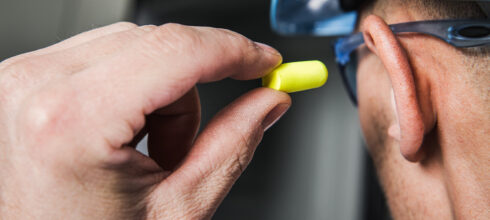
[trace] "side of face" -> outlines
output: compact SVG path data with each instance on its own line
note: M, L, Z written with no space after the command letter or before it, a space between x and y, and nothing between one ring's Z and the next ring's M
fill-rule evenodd
M490 125L488 87L490 70L484 67L477 72L479 81L487 81L487 92L474 84L467 54L434 37L422 34L405 34L395 36L387 25L418 20L429 20L403 9L392 10L389 17L368 16L362 17L360 28L364 35L365 45L358 48L357 90L359 115L362 129L369 151L373 159L393 217L397 219L441 219L462 218L475 219L490 214L490 187L486 184L489 180L490 157L488 153Z
M444 181L441 157L433 121L432 106L429 82L433 80L430 75L442 70L435 67L430 71L425 71L438 63L427 62L432 55L421 52L429 48L435 49L440 46L438 40L422 35L396 37L398 45L390 45L389 40L383 39L384 34L374 33L379 30L371 25L370 34L365 38L372 38L357 50L358 56L357 82L359 116L365 140L376 167L378 176L385 192L390 208L392 216L396 219L451 219L452 212ZM416 149L411 152L418 152L415 157L407 158L401 147L403 145ZM407 144L406 137L417 132L421 133L411 140L419 138L421 144ZM407 22L405 17L401 16L388 22L393 23ZM405 88L401 88L397 84L413 84L411 93ZM402 55L391 54L391 47L399 47ZM403 74L412 76L411 81L405 79ZM363 28L369 28L370 24L365 24ZM400 119L405 120L405 124L400 123ZM405 62L409 67L399 64ZM423 131L419 131L421 123ZM411 116L418 113L418 117Z
M398 124L394 94L390 79L382 61L365 47L359 50L359 61L357 77L358 83L359 118L368 150L374 161L378 176L382 185L394 219L451 219L451 210L449 205L449 199L446 194L442 177L443 173L440 164L440 157L439 152L433 152L431 158L422 163L414 163L409 161L401 154L398 140L390 129Z
M362 46L357 50L358 56L357 82L359 116L363 132L369 151L374 157L376 163L379 163L377 157L386 154L386 150L385 146L389 138L388 132L389 127L396 118L391 99L392 95L392 89L390 80L381 60L374 54L370 52L366 46Z

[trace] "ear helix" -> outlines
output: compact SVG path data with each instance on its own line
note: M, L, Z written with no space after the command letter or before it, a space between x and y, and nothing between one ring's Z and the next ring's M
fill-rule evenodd
M422 159L422 153L420 149L422 144L425 133L424 124L422 115L417 97L417 93L411 66L404 50L387 24L379 17L374 15L369 15L364 21L362 26L365 43L370 50L377 55L382 62L388 74L393 90L399 129L399 145L401 154L409 161L416 162ZM397 131L395 126L390 132L396 136Z

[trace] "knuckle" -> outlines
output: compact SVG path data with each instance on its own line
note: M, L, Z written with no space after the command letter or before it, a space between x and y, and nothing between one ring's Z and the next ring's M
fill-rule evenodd
M222 29L223 31L229 39L231 41L235 44L234 45L242 50L254 49L255 47L255 45L253 41L246 37L238 33L228 30Z
M36 63L31 61L33 60L31 59L29 60L21 59L10 64L12 65L7 66L4 71L8 74L13 77L17 76L21 76L31 72L35 70L36 66Z
M180 30L185 28L186 26L180 24L174 23L168 23L164 24L160 26L162 29L166 29L171 31L172 30Z
M234 62L242 63L245 65L250 60L246 59L249 57L257 51L257 46L253 41L246 37L238 33L228 30L222 29L222 31L227 37L227 41L231 42L231 46L235 49L231 50L226 50L230 55L230 56Z
M240 173L243 173L245 169L250 161L248 154L238 153L235 154L234 166L235 168L233 169Z
M250 161L251 157L248 153L240 152L234 152L234 154L230 155L230 156L226 162L225 161L226 165L223 166L222 175L220 176L222 176L234 179L238 178L245 170L248 165Z
M20 61L24 59L26 54L22 54L17 56L9 58L1 62L0 63L0 71L2 71L3 73L4 70L9 68Z
M232 153L229 158L228 163L229 165L225 167L225 172L232 177L236 178L242 173L243 173L246 168L252 159L256 147L261 138L259 132L254 132L250 134L239 134L237 140L236 138L237 143L235 143Z
M137 27L137 25L133 23L124 21L122 21L120 22L114 23L112 26L117 29L131 29Z
M164 52L169 52L178 54L191 52L194 47L200 42L200 38L198 34L190 27L178 24L173 23L169 23L161 26L157 27L148 35L147 40L150 43L151 47Z
M251 40L247 38L242 35L234 33L236 34L233 35L235 35L234 39L236 43L237 47L241 48L240 52L241 51L248 51L251 49L255 50L256 48L255 43Z
M79 132L87 129L82 127L85 122L81 122L82 112L80 112L80 105L72 102L77 99L74 93L66 89L60 90L58 86L53 84L50 86L58 89L50 89L41 90L25 99L21 104L14 119L15 126L13 131L16 137L15 142L17 145L22 146L27 150L26 155L36 161L49 159L45 165L55 165L61 163L78 163L81 158L85 158L88 154L91 158L97 154L92 154L94 147L86 143L99 143L90 138L85 143L79 139Z
M42 75L41 73L44 67L45 67L44 63L46 60L42 58L34 57L36 58L23 59L19 58L14 60L0 70L0 75L1 79L5 80L8 82L22 82L33 81L32 77L38 75L36 76Z
M139 28L145 31L150 32L155 30L156 28L157 30L157 26L155 25L142 25L144 26L140 26Z
M14 94L23 89L25 89L24 86L29 79L29 73L35 69L32 63L26 62L22 58L17 58L11 61L10 61L3 66L0 71L0 103L5 103L9 100L13 98Z
M242 173L252 158L254 145L252 142L251 137L240 135L240 144L237 145L240 146L235 151L235 162L240 171Z
M39 63L38 59L32 58L27 58L28 54L22 54L24 55L17 56L9 59L1 63L0 68L0 76L4 76L8 79L9 78L18 78L35 71L39 71Z
M60 133L64 132L65 124L69 119L71 113L69 113L70 109L70 104L69 99L72 99L65 93L61 93L53 91L44 91L28 98L23 104L19 111L18 119L21 131L38 141L42 141L49 137L53 137Z

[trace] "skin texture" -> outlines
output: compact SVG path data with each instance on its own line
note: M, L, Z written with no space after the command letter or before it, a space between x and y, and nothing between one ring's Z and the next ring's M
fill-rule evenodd
M130 23L118 23L81 34L50 47L11 58L0 63L0 174L0 219L209 219L232 185L248 164L265 130L285 112L292 102L286 93L264 88L255 89L243 95L225 108L197 135L200 118L200 107L196 83L206 83L230 77L241 80L260 78L281 62L280 54L268 46L255 43L236 33L226 30L203 27L192 27L173 24L139 27ZM133 148L145 134L149 135L149 157L142 155Z
M490 107L488 98L489 72L489 57L478 57L485 67L477 70L467 63L468 55L438 39L422 34L406 34L394 36L386 24L430 19L409 9L398 1L393 1L389 6L377 8L376 4L369 14L361 14L359 29L364 33L365 45L358 49L359 61L357 76L358 86L359 114L362 128L370 153L374 160L379 178L385 192L392 215L395 219L490 219L490 155L488 147L490 146Z

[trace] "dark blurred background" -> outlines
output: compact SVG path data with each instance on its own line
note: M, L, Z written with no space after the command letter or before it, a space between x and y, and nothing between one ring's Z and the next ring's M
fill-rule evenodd
M270 0L249 0L245 1L209 0L205 1L193 0L0 0L0 60L22 53L47 46L89 29L120 21L130 21L140 25L173 22L189 25L210 26L230 29L257 41L271 45L281 52L285 62L315 59L323 61L329 70L329 80L323 88L291 94L294 103L288 113L273 127L267 131L250 164L217 211L213 219L390 219L371 161L364 149L355 107L350 102L343 88L334 59L331 48L333 38L300 36L294 37L283 37L272 32L269 26ZM260 81L246 81L224 80L220 82L198 85L202 103L203 127L215 113L240 95L260 85ZM145 140L137 147L145 153Z

